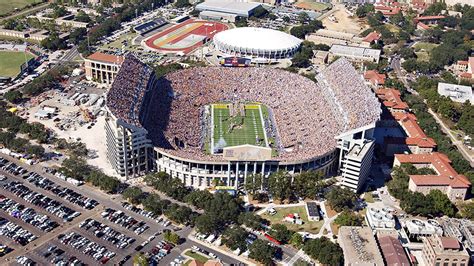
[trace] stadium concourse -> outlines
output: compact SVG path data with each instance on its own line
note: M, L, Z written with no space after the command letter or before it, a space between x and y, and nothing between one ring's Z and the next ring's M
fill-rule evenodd
M371 159L373 151L372 132L381 113L380 104L372 91L365 85L362 77L346 59L340 58L317 76L317 83L297 74L273 68L243 68L199 67L186 69L170 73L156 81L151 69L129 53L126 58L107 96L107 106L109 111L107 143L109 160L121 174L128 177L137 176L152 170L165 171L182 180L186 185L202 188L210 187L216 178L228 185L238 189L249 174L259 173L267 176L274 171L285 170L293 173L313 169L329 174L344 170L346 156L352 156L359 160L359 172L353 175L349 186L356 191L367 176L367 161ZM205 147L211 139L211 118L208 106L220 102L232 103L243 102L264 104L268 109L268 117L264 122L265 134L275 142L268 147L261 147L247 144L224 148L222 154L213 154L206 151Z

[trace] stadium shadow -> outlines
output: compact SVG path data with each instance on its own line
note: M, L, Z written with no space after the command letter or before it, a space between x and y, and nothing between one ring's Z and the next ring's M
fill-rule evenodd
M148 138L152 141L154 146L156 146L167 149L173 149L173 147L165 137L164 133L168 125L171 109L172 98L173 92L170 83L166 78L162 77L156 83L145 95L145 103L142 105L140 117L143 117L142 125L148 132Z

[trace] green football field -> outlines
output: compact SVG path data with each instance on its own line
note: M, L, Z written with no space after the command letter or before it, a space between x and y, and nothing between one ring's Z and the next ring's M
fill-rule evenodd
M212 139L215 147L220 146L219 141L224 138L225 142L225 146L234 146L246 144L262 146L266 146L266 141L264 131L264 127L262 123L262 118L260 112L260 105L250 104L245 105L245 116L241 117L240 116L234 117L230 117L230 110L226 104L212 104L213 122L214 127ZM232 125L234 125L232 129Z
M25 63L25 53L23 52L0 51L0 77L14 77L19 74L20 70L20 66L24 63ZM34 57L30 53L26 53L26 61L27 60L29 60Z

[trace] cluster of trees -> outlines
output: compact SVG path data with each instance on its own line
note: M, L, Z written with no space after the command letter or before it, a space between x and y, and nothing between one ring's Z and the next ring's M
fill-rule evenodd
M334 221L336 225L343 226L361 226L364 220L362 216L355 213L349 210L343 210L337 217Z
M344 210L349 210L354 208L357 200L357 197L355 193L350 190L346 188L337 187L333 187L326 195L326 197L328 205L334 210L338 212L340 212Z
M402 164L401 167L395 167L392 172L392 180L387 185L389 191L392 196L400 200L400 207L409 214L425 216L441 216L445 215L453 217L457 211L456 207L451 202L445 194L438 190L433 190L427 195L417 192L414 193L408 190L409 175L419 175L434 174L433 170L429 168L416 169L412 164Z
M324 237L314 239L310 239L306 241L303 247L304 252L312 258L320 263L324 265L342 265L344 261L343 260L343 253L341 247L337 244L333 243L331 240L323 236Z
M262 239L256 239L249 247L249 257L265 265L272 265L273 263L273 259L277 254L277 250L274 246L270 245L268 241L260 240Z
M39 157L43 156L45 151L43 147L39 145L33 145L26 139L17 137L18 133L24 134L40 143L46 143L49 139L49 132L41 123L29 123L25 120L8 111L7 104L0 100L0 142L7 148L21 153L25 153Z
M313 51L318 50L329 51L330 47L328 45L324 44L316 44L313 42L307 41L303 41L303 42L300 49L293 57L291 61L292 61L292 67L303 68L309 67L311 65L311 61L309 61L313 58L314 54Z
M355 15L360 18L365 17L370 14L375 12L375 9L373 4L363 4L365 5L360 5L356 10Z
M93 185L108 193L116 193L121 185L121 182L117 178L107 175L87 164L83 158L75 156L70 156L72 157L66 159L62 162L61 166L58 170L66 176L77 180L89 182Z
M89 42L91 46L96 45L103 37L108 35L112 32L120 28L121 23L129 21L134 18L136 13L140 15L144 12L151 10L152 4L153 3L155 8L161 6L165 3L165 0L146 0L138 2L129 2L125 3L121 6L113 9L113 15L105 14L98 18L97 17L98 24L90 30L89 35ZM83 40L79 43L78 50L85 55L92 53L90 52L87 40Z
M310 21L309 17L304 17L300 19L300 20L302 24L301 25L292 27L290 31L290 34L296 37L301 39L305 39L306 34L312 33L319 29L323 28L323 25L321 21L315 19ZM308 16L307 14L303 12L302 14L306 14L306 16Z
M454 102L448 97L438 95L437 88L439 80L430 78L422 75L413 85L413 88L425 99L428 106L436 112L442 115L442 116L451 120L457 128L462 130L469 135L474 135L474 107L468 102L462 104ZM446 76L445 82L452 82L453 76L446 71L443 76Z
M92 21L91 17L86 13L82 10L81 10L76 14L74 19L79 22L81 22L88 23Z
M36 78L32 81L24 86L22 89L23 94L29 97L36 96L47 90L57 86L59 86L59 82L63 80L62 76L67 74L71 72L71 67L68 65L63 64L63 65L54 68L50 70L44 74Z
M191 5L189 1L190 0L176 0L174 3L175 7L178 8L183 8L191 6Z
M312 171L304 172L294 175L290 175L288 172L281 171L271 174L263 185L262 175L249 176L246 180L246 184L244 186L247 193L254 198L258 199L262 197L261 192L262 185L268 188L268 192L278 201L282 201L286 200L293 201L299 198L307 199L315 199L322 195L324 189L332 183L325 179L322 173Z
M56 4L57 3L52 3L50 6L50 7L53 10L51 14L49 14L49 17L54 18L56 18L64 16L68 14L69 13L64 6Z
M61 50L66 49L67 47L66 42L59 37L59 33L56 31L52 31L46 39L42 40L40 44L45 48L52 51Z

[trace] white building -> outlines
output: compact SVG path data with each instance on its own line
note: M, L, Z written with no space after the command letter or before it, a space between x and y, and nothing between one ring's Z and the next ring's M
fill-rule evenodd
M441 235L443 234L443 230L441 225L435 220L430 219L426 221L425 221L418 219L410 219L405 222L405 227L407 230L407 232L410 237L425 236L429 236L434 234Z
M378 63L380 58L381 50L361 47L352 46L335 44L331 46L330 51L330 56L329 60L331 61L334 57L344 57L352 61L359 62L367 61L371 62Z
M369 208L367 212L366 213L366 220L369 226L373 229L386 229L395 228L396 223L395 222L394 216L389 212L383 209Z
M471 86L466 86L454 84L444 83L440 82L439 84L438 82L438 93L443 96L449 97L452 100L456 102L464 103L465 101L469 100L471 104L473 103L474 99L473 90Z
M211 11L215 13L222 13L224 16L233 15L231 16L249 17L253 15L253 11L262 5L260 3L250 2L243 2L227 0L209 0L196 5L196 10L201 11Z

